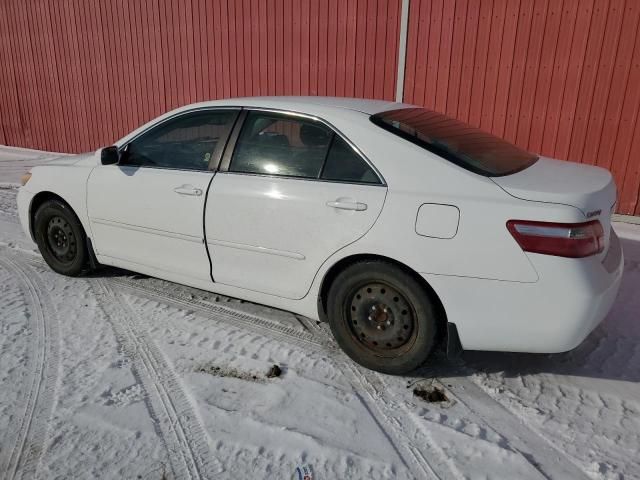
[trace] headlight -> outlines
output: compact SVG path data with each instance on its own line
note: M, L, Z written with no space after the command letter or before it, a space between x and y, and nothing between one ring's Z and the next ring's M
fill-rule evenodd
M20 181L22 186L25 186L30 179L32 175L31 172L28 172L21 176L21 177Z

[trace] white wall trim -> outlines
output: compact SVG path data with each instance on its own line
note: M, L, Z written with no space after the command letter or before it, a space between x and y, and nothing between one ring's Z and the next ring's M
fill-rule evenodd
M410 0L402 0L400 24L400 30L398 52L398 64L396 82L396 96L395 98L396 102L403 102L404 98L404 82L406 62L406 54L408 30L409 11L410 5L409 7Z

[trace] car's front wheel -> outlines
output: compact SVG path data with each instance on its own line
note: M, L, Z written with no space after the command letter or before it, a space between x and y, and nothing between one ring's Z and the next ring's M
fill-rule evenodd
M37 210L34 217L34 235L41 254L48 265L58 273L70 276L77 276L86 269L88 261L88 254L86 244L86 237L82 226L78 218L68 205L58 200L52 199L43 203Z
M396 265L383 261L361 261L350 266L338 274L330 287L328 295L328 317L332 332L341 348L356 362L370 369L391 374L402 374L410 372L425 362L434 346L437 330L437 310L422 285L412 276Z

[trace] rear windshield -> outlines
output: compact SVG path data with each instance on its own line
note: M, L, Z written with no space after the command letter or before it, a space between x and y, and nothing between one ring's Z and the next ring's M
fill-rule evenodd
M416 107L399 109L382 112L372 116L371 121L377 125L458 165L466 169L485 176L504 176L523 170L535 163L538 157L504 140L464 123L439 113Z

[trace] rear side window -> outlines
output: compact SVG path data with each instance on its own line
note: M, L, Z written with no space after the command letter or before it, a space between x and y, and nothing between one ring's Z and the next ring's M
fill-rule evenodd
M233 153L229 168L231 172L272 175L342 182L380 184L378 177L364 159L338 135L325 125L315 120L267 112L252 111L248 113Z
M442 114L418 107L386 111L372 116L371 121L377 125L466 169L485 176L502 176L512 174L527 168L537 161L538 157L500 138Z
M330 130L319 123L300 119L258 112L250 112L246 119L231 161L230 170L236 172L288 176L306 178L318 178L333 134Z
M331 145L324 168L322 172L321 178L325 180L355 183L364 183L379 184L380 182L377 176L365 161L339 136L335 136Z

